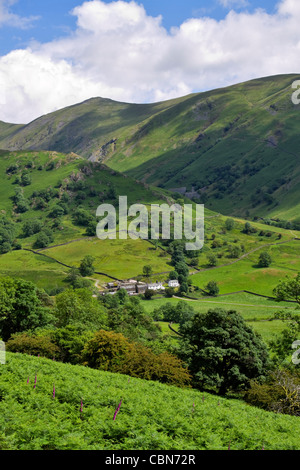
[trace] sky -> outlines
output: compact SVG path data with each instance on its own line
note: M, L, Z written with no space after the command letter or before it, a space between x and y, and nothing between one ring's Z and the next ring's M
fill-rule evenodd
M193 0L34 0L0 0L0 120L12 123L27 123L43 115L96 96L125 102L138 103L156 102L225 86L265 76L289 73L300 73L300 0L294 0Z

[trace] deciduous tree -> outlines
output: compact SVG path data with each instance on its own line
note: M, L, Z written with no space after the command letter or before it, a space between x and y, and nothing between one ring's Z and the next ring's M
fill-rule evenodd
M265 375L268 364L268 353L267 348L260 338L245 322L241 315L234 311L225 311L221 309L210 310L205 314L195 314L191 320L185 323L180 327L179 331L182 336L181 340L180 353L181 358L185 360L193 376L194 386L200 389L206 389L216 391L222 395L231 390L236 391L248 388L250 379Z

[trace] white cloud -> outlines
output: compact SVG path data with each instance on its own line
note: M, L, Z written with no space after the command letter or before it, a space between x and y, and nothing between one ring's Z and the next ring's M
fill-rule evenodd
M219 4L226 8L241 8L245 7L249 5L249 2L246 0L218 0Z
M38 16L22 17L11 12L11 6L19 0L0 0L0 27L4 25L11 26L16 28L25 29L31 26L34 21L38 19Z
M161 17L155 18L148 16L143 6L133 2L114 1L108 4L98 0L84 2L72 11L77 18L77 29L69 37L45 44L34 43L26 50L13 51L0 59L0 82L4 83L6 104L1 106L0 119L10 122L26 122L51 111L96 96L106 97L121 101L144 102L164 100L192 92L215 88L262 76L300 71L300 35L299 31L300 9L299 0L282 0L275 15L268 14L263 10L258 10L253 13L230 11L224 19L219 21L209 18L188 19L179 27L168 32L162 25Z

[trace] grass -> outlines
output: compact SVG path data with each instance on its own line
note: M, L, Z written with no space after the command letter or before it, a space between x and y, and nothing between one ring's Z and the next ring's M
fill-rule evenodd
M92 240L83 240L66 245L45 249L41 252L69 265L78 267L83 256L92 255L95 260L94 262L95 270L120 279L126 279L143 274L143 265L151 265L154 273L169 272L171 268L168 262L170 258L159 256L160 250L154 250L152 245L148 242L140 239L136 240L129 239L127 240L100 240L96 238Z
M64 287L63 279L67 276L67 269L59 265L55 262L29 252L22 250L18 250L0 256L0 271L2 276L20 277L33 282L40 288L47 288Z
M213 298L209 297L204 297L197 300L193 300L185 298L165 298L155 297L150 300L142 301L142 305L149 314L155 309L159 308L167 303L176 304L181 301L190 303L196 313L205 313L210 309L221 308L227 310L235 310L240 313L247 322L256 332L260 334L266 343L286 328L285 324L280 320L274 320L274 314L279 311L286 309L293 311L297 308L297 304L293 304L288 302L278 302L246 293L240 293L228 295ZM167 323L162 322L161 326L164 332L171 334Z
M258 259L260 251L265 251L265 248L244 258L233 264L226 266L219 266L218 268L205 270L192 276L192 281L194 285L202 288L211 280L215 280L218 284L220 290L220 294L224 294L242 290L248 290L262 295L273 296L272 292L281 279L288 275L292 277L300 270L300 259L298 255L300 248L299 242L295 241L285 245L271 246L267 248L273 260L271 266L267 268L258 268ZM228 264L231 261L227 260Z

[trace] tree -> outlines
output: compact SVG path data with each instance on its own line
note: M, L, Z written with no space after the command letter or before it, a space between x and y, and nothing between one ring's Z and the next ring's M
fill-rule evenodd
M184 276L182 277L187 278L189 274L189 268L187 264L183 261L179 261L181 262L176 263L175 268L175 270L178 274L178 276Z
M176 305L172 304L169 302L157 308L153 312L153 317L155 321L162 321L180 324L181 325L190 320L194 316L195 312L193 307L187 302L183 301L179 301Z
M104 308L92 294L90 290L86 288L82 288L78 289L67 289L56 296L55 312L56 318L56 326L60 328L68 325L83 326L87 329L97 329L106 325L107 321L106 312Z
M213 281L209 281L205 288L208 291L209 295L213 296L217 296L219 292L219 288L217 284L217 282L212 280Z
M169 280L178 280L178 272L176 271L171 271L169 274Z
M37 287L31 282L20 279L15 279L8 277L0 278L0 336L3 341L7 341L11 335L28 330L33 330L38 327L42 327L52 323L54 318L44 306L41 300L41 293Z
M136 341L149 343L147 342L162 339L163 335L159 326L153 322L153 317L146 312L143 306L137 297L129 297L128 295L127 301L116 308L114 307L109 310L108 315L108 325L109 329L119 333L123 333L127 338Z
M239 247L235 245L234 246L230 246L229 249L229 258L239 258L241 255L241 251L240 247Z
M74 224L78 225L87 227L89 224L94 222L94 217L86 210L82 208L77 208L73 215Z
M205 314L196 313L191 320L180 326L179 331L182 336L180 340L180 356L186 363L193 377L193 385L197 388L211 390L223 395L230 391L238 391L249 388L250 379L263 377L269 364L269 358L267 348L260 338L246 323L242 316L235 311L225 311L221 309L210 310Z
M30 206L28 200L23 197L19 199L16 205L16 212L19 213L24 213L28 211Z
M23 186L27 186L31 184L31 177L29 173L23 173L21 176L21 183Z
M73 266L70 270L65 280L67 282L75 289L83 288L87 288L91 286L91 281L88 279L84 279L80 274L79 269Z
M147 277L150 277L151 276L153 271L151 266L149 265L147 265L143 267L143 275Z
M93 332L87 329L83 326L77 325L75 326L70 324L63 328L56 328L51 332L52 342L59 348L61 360L72 364L76 364L81 363L81 354L84 347L88 340L90 340L93 336Z
M30 332L24 332L20 333L17 333L11 336L11 337L6 344L6 348L8 351L37 356L40 355L47 358L51 359L56 358L60 359L60 351L57 345L54 344L49 333L47 334L38 334Z
M230 231L233 230L235 223L233 219L230 218L226 219L225 224L225 226L226 230Z
M117 300L120 305L123 305L127 303L129 299L129 295L127 290L124 288L122 288L118 290L114 296Z
M173 266L180 262L185 261L184 253L184 249L182 244L181 241L177 240L175 240L170 244L171 256L171 262Z
M254 227L248 222L246 222L244 226L244 228L242 232L246 234L255 233L257 232L257 229Z
M150 289L146 289L146 290L144 294L144 298L147 300L151 300L155 293L154 290Z
M79 270L80 274L84 277L93 275L95 271L95 269L93 265L94 259L95 258L90 255L86 255L83 259L80 264Z
M274 371L270 371L264 383L260 383L255 380L251 381L251 387L246 393L244 398L246 402L254 406L259 407L272 412L297 416L300 417L300 375L297 369L292 371L292 370L281 368Z
M300 304L300 274L299 272L295 278L290 278L288 277L284 280L280 281L280 282L273 290L274 295L275 295L277 301L290 300L294 300L298 303Z
M217 257L212 253L207 256L208 265L214 268L217 264Z
M189 289L188 283L186 281L182 281L184 282L181 282L180 287L180 293L184 294L188 293Z
M43 226L43 222L41 220L37 219L30 219L25 222L23 226L23 236L26 238L31 236L32 235L40 232Z
M292 344L300 338L300 319L299 314L296 309L294 312L289 311L277 312L274 314L274 318L282 321L287 327L279 333L276 337L269 342L269 347L273 354L273 358L274 362L281 363L287 361L290 365L291 359L291 348Z
M272 259L268 252L262 252L259 257L258 267L269 267L271 265L272 261Z
M61 203L62 204L56 204L53 208L48 217L55 218L61 217L67 213L67 208L65 204Z
M48 229L46 228L41 231L38 234L34 244L34 248L43 248L48 246L53 240L53 235L51 231Z
M0 220L0 252L1 254L6 253L11 250L12 247L15 241L15 224L9 220L5 217L1 217Z
M96 236L96 223L94 221L90 221L86 229L85 235L92 237Z

